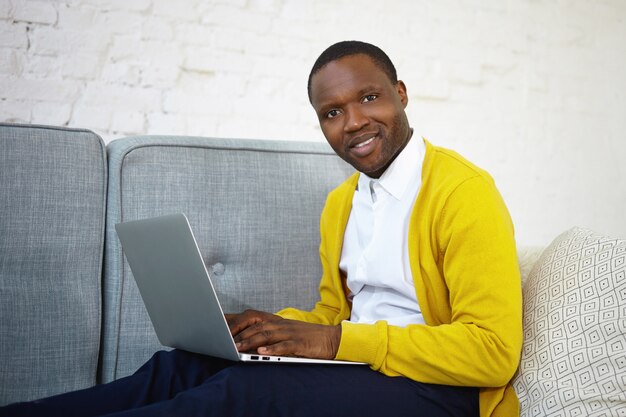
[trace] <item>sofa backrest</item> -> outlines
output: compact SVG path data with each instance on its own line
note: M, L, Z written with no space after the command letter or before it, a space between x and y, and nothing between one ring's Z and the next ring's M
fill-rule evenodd
M117 222L182 212L188 216L207 266L213 273L219 298L226 312L238 312L248 308L275 311L288 306L311 308L317 299L321 268L318 255L319 219L327 193L346 178L354 170L336 156L327 144L253 140L233 140L187 137L146 136L115 140L109 144L109 184L104 286L104 317L101 380L107 382L132 373L156 351L163 348L158 342L113 228Z
M0 124L0 405L16 401L32 399L91 386L96 382L100 336L101 310L101 285L107 178L106 152L102 139L90 131L29 125Z

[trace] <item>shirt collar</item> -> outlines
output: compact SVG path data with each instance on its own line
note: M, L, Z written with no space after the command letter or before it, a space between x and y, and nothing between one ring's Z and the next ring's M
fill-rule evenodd
M422 166L425 153L425 145L422 139L413 135L405 147L388 168L384 172L379 179L372 179L362 172L359 177L358 186L358 190L365 190L369 193L371 181L377 182L384 190L395 198L400 200L410 184L421 179Z

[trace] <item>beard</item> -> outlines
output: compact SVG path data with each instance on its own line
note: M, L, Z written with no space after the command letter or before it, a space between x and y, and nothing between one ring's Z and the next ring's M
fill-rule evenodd
M360 159L349 157L350 153L346 152L347 158L342 158L356 169L372 178L379 178L405 147L412 135L412 129L409 128L407 117L403 114L398 114L393 120L388 130L384 126L380 126L377 140L380 141L380 150L376 156L374 161L361 161Z

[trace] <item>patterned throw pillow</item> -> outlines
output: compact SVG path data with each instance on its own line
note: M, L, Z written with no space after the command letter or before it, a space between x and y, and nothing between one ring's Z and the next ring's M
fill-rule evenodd
M513 384L520 400L521 417L532 416L626 416L626 240L612 239L582 228L574 228L557 237L541 256L524 285L524 340L521 363Z

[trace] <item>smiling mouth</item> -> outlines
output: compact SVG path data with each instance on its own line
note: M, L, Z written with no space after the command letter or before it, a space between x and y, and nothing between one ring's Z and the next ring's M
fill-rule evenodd
M350 146L349 150L355 157L362 158L366 157L372 153L377 146L377 143L380 138L378 131L376 133L364 135L353 142L358 142ZM360 141L364 138L368 138L366 140Z
M365 146L372 142L376 137L376 136L373 137L363 142L357 144L352 147L356 148L360 148Z
M364 133L356 137L352 138L350 148L357 149L365 147L371 144L375 139L379 138L380 132L375 130L374 132Z

